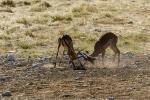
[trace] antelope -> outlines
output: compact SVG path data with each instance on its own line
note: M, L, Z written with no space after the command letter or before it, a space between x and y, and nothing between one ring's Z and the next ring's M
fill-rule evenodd
M61 46L68 51L67 52L67 53L70 59L69 64L72 63L73 67L74 70L81 69L81 70L85 70L85 69L80 61L79 61L78 56L74 49L73 44L73 43L72 39L69 35L65 34L63 36L58 38L58 48L57 49L56 60L59 52L59 50ZM77 59L78 60L80 64L81 66L81 68L79 68L75 67L75 65L73 61ZM88 56L83 58L91 62L92 64L94 59L94 58ZM54 65L54 69L56 66L56 62Z
M118 54L118 65L119 67L120 59L120 51L117 46L118 37L113 33L112 32L108 32L106 33L100 37L100 38L95 44L93 53L89 56L93 57L97 57L101 52L102 56L102 64L104 67L104 59L105 53L107 48L110 47L113 51L115 54L113 60L114 61L116 57L116 54Z

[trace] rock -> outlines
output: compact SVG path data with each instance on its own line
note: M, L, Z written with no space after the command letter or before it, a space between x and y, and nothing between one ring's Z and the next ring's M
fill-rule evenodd
M76 77L75 80L80 80L82 78L80 77Z
M125 55L126 55L130 58L133 58L134 56L135 55L131 52L126 52Z
M0 74L0 83L3 82L4 82L10 79L12 77L8 76L1 76Z
M7 51L6 61L9 62L14 62L15 60L15 56L14 51L9 51L8 53Z
M16 61L14 51L10 51L8 52L7 53L5 63L6 66L11 66L15 65L15 59Z
M51 59L51 57L44 57L43 59L45 63L49 63Z
M83 74L85 72L82 71L78 71L78 74Z
M77 73L81 74L84 72L80 71Z
M12 95L11 91L6 91L2 93L2 96L12 96Z
M33 63L32 66L32 68L37 68L41 66L43 64L37 63Z
M114 97L107 97L106 100L115 100Z
M0 64L1 66L4 62L5 56L1 55L0 56Z
M47 68L54 68L54 65L52 64L45 64L42 66L40 67ZM61 70L61 69L60 68L60 70ZM63 72L63 69L62 70Z
M72 97L73 95L73 94L68 92L64 92L62 95L62 97Z
M40 5L40 6L47 7L51 7L53 6L48 3L49 2L43 1Z

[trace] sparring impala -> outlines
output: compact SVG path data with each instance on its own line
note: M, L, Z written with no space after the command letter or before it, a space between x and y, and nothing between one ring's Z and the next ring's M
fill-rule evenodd
M69 35L65 34L61 37L59 37L58 42L58 46L57 50L56 59L57 61L57 55L58 57L59 50L61 46L68 51L67 52L67 53L70 59L69 64L70 62L73 66L73 69L76 70L78 69L85 70L85 69L82 64L78 58L78 56L75 51L73 46L73 42L71 37ZM91 62L92 64L95 59L91 57L87 56L85 57L84 58L84 59ZM77 68L75 65L73 61L75 60L78 60L81 66L80 68ZM56 66L56 62L54 66L55 68Z
M100 38L95 44L93 53L89 56L93 57L97 57L101 52L102 56L102 63L104 67L104 59L105 53L107 48L109 47L113 50L115 54L113 60L114 61L117 53L118 57L118 65L119 67L120 59L120 51L117 47L117 45L118 37L114 34L115 33L109 32L105 34L100 37Z

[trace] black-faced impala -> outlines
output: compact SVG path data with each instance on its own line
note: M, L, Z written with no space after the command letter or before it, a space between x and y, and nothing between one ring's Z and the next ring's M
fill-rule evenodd
M113 59L114 61L117 53L118 57L118 65L119 67L120 59L120 51L117 46L118 38L114 33L110 32L106 33L100 37L100 38L95 44L93 53L89 56L93 57L97 57L101 52L102 56L102 63L104 67L104 59L105 53L107 48L109 47L113 50L115 54Z

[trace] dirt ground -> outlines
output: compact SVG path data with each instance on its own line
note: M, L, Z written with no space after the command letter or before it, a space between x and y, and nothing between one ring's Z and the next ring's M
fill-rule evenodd
M100 38L100 36L107 32L112 32L116 34L119 38L118 46L122 52L130 51L135 52L150 52L150 16L149 18L150 12L150 0L124 0L126 1L118 0L75 0L77 1L71 0L0 0L0 22L1 20L0 27L0 53L5 53L8 51L16 51L17 55L26 57L30 56L34 56L49 55L53 54L57 48L57 39L61 36L60 31L64 31L68 33L72 37L74 44L75 49L80 50L87 50L92 53L95 42ZM5 2L7 1L13 1L11 2Z
M66 99L70 100L71 99L78 100L82 99L97 100L114 100L110 98L114 98L116 100L150 100L150 54L135 54L128 52L130 53L125 53L121 55L121 63L119 67L116 67L116 64L111 62L111 55L109 56L107 55L105 59L105 67L102 67L101 62L101 58L96 61L94 66L89 63L86 63L86 71L76 71L69 68L67 64L61 64L62 67L57 66L54 70L52 64L44 64L37 66L34 65L30 66L6 66L0 65L0 76L9 76L9 78L0 81L0 94L4 91L8 90L12 92L12 96L8 98L0 96L1 100L55 100L62 99L66 100Z

